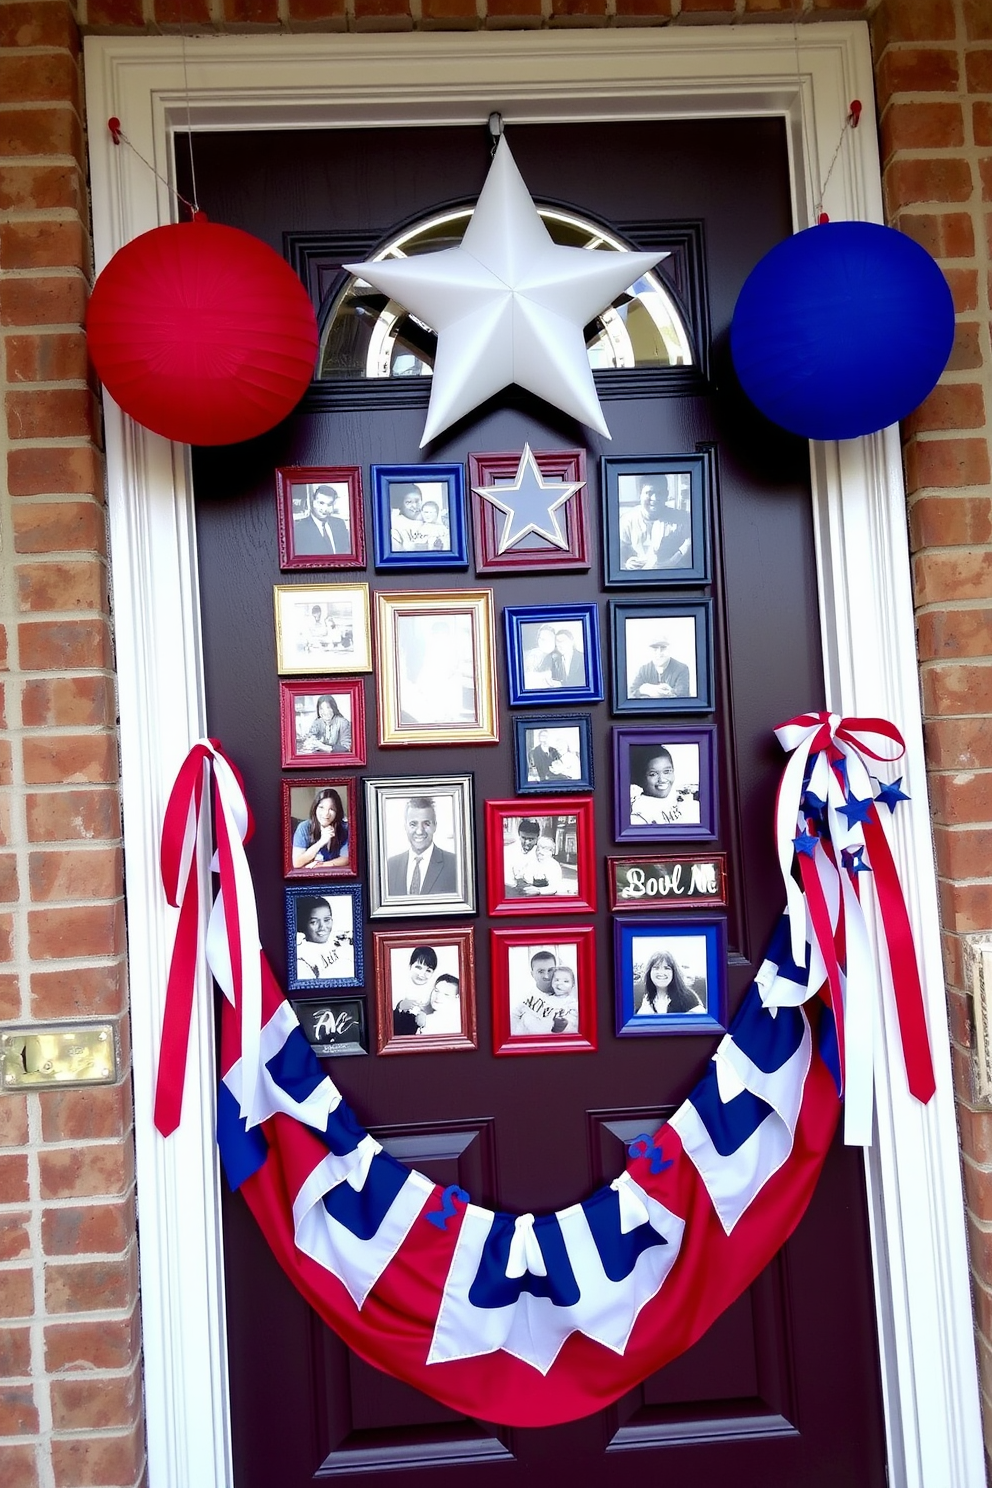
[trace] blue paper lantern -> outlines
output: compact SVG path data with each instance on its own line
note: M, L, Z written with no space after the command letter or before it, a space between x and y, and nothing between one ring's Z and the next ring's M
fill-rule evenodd
M750 399L772 422L807 438L834 440L858 437L886 427L911 413L935 386L947 362L954 336L954 309L949 287L931 255L899 231L868 222L825 223L798 233L776 246L757 264L742 288L731 325L731 351L739 379Z

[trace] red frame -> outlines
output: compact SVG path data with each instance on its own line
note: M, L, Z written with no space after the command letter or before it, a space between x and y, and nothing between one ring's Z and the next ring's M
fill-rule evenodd
M672 855L622 855L606 857L610 905L612 912L675 911L686 908L727 907L727 854L722 852L707 853L701 852ZM643 897L622 899L618 897L617 867L620 863L643 868L648 881L652 875L649 869L663 867L669 868L694 862L706 862L715 864L719 883L718 895L693 895L680 893L644 895Z
M331 467L300 467L278 467L275 472L279 559L281 571L365 568L366 564L362 472L359 466ZM333 482L346 484L349 492L349 515L352 549L351 553L326 555L298 555L290 553L290 539L292 532L292 486L299 484L320 484Z
M581 481L583 486L558 510L570 547L562 549L533 533L528 535L529 546L514 545L502 554L498 554L498 536L504 517L493 504L476 494L474 487L494 484L497 480L514 478L520 465L520 453L492 452L468 455L470 493L472 503L476 569L479 574L512 570L540 571L550 567L567 571L588 569L591 565L586 507L586 454L583 449L532 452L542 476L570 482Z
M591 925L575 925L491 929L491 964L493 1052L496 1056L554 1053L595 1052L597 1045L595 967L595 947L596 927ZM510 1035L509 949L514 946L527 946L535 949L556 944L576 944L579 1012L579 1033ZM543 929L548 932L543 936L538 932Z
M300 680L280 680L280 727L282 768L315 769L321 761L326 761L326 768L333 769L354 765L366 765L365 700L364 679L314 678L308 677ZM352 748L350 752L330 755L296 754L295 697L309 695L318 696L327 693L346 693L351 699Z
M487 874L487 908L490 916L542 916L595 913L596 908L597 880L594 841L594 797L556 795L547 797L529 795L522 798L485 801L485 818ZM573 896L536 896L526 899L506 898L503 865L503 822L507 816L530 818L575 816L576 820L577 844L577 894Z
M373 931L375 975L377 1053L391 1055L397 1054L443 1052L478 1048L474 944L473 928L454 929L446 928L438 930ZM418 946L446 946L457 945L459 953L459 991L462 1013L462 1030L460 1034L396 1035L392 1032L393 1010L389 951L399 947L413 949Z
M358 783L356 777L330 777L326 774L318 777L300 777L282 782L283 812L284 877L295 881L306 880L322 880L358 877ZM297 869L292 866L292 833L291 790L309 788L317 790L327 787L347 791L346 805L348 828L348 865L343 867L313 866Z

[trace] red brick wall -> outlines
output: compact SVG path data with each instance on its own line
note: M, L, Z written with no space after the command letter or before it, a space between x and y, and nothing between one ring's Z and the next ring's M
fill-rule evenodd
M0 518L0 1010L0 1021L109 1017L121 1031L125 1077L117 1088L29 1098L0 1094L0 1485L132 1488L143 1476L125 996L112 641L108 603L98 408L87 375L82 333L89 260L77 26L66 0L0 0L0 376L4 401ZM971 1213L980 1351L987 1402L992 1397L992 1117L971 1100L968 1006L959 956L962 935L992 928L992 719L992 506L989 489L990 308L992 247L992 0L635 0L181 0L184 21L201 29L379 29L786 22L801 7L804 23L874 15L881 134L890 219L937 255L954 289L959 325L954 357L941 385L905 428L921 666L966 1179ZM180 0L80 0L78 20L89 31L149 32L177 26Z
M920 666L944 940L944 951L969 1224L987 1451L992 1444L992 1113L973 1100L971 1010L962 961L962 937L992 930L992 501L990 493L990 410L992 403L992 3L987 0L884 0L872 25L888 220L923 244L938 259L952 287L957 313L957 334L951 361L937 389L905 424L904 440Z

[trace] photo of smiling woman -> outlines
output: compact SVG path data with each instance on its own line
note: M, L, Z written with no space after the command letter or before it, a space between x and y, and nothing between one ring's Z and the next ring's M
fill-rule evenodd
M351 852L347 805L348 789L342 781L335 786L292 785L288 787L288 830L291 834L290 862L293 872L350 871Z
M663 950L655 953L644 968L635 995L635 1015L689 1013L701 1013L705 1011L705 967L702 974L703 996L699 996L687 980L684 971L671 951Z

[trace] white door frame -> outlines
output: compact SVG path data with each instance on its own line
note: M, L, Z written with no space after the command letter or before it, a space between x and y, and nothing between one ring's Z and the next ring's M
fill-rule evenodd
M172 219L168 192L128 148L115 147L103 122L115 114L143 157L171 176L171 131L187 127L213 130L482 123L493 108L512 122L776 115L788 120L796 227L806 226L853 97L864 101L866 126L845 136L824 203L831 217L882 221L879 163L872 126L873 81L867 31L860 22L775 26L393 35L219 36L187 41L188 101L178 37L86 37L85 56L97 268L130 237ZM218 1166L214 1145L215 1068L208 978L201 974L182 1128L165 1142L152 1126L152 1091L174 912L167 909L157 876L157 836L172 778L190 743L205 732L195 541L187 451L138 428L105 399L110 516L121 713L145 1380L151 1488L227 1488L232 1483ZM985 1473L921 724L899 435L894 428L868 439L810 447L828 706L840 713L890 716L908 738L906 772L913 799L893 820L894 849L920 947L939 1094L925 1110L905 1090L891 996L882 1010L877 1065L878 1133L866 1166L890 1482L893 1488L985 1488Z

